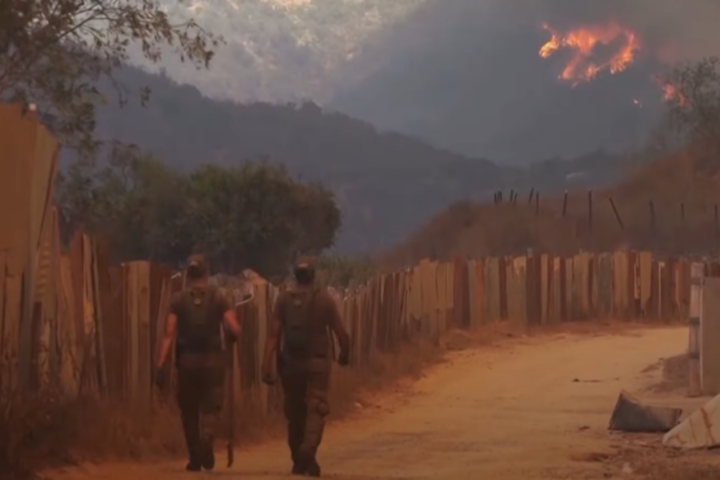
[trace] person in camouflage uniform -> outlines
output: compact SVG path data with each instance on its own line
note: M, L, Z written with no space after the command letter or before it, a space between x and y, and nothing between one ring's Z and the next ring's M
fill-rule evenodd
M315 455L322 440L326 417L330 410L328 398L334 344L331 332L337 337L340 347L339 364L344 366L349 363L350 345L349 335L344 327L335 301L327 290L316 287L314 262L312 258L301 258L294 268L295 284L279 295L275 303L270 321L262 368L264 382L270 384L274 383L272 367L275 358L284 393L284 411L287 421L287 438L293 464L291 474L320 477L321 471Z
M174 341L176 346L177 396L189 459L187 471L213 470L215 464L214 451L214 441L219 425L223 405L226 359L224 351L227 346L222 343L239 338L240 328L232 304L217 287L209 285L209 271L207 263L201 255L193 255L188 260L186 275L186 288L173 296L157 361L156 383L162 389L166 382L164 365Z

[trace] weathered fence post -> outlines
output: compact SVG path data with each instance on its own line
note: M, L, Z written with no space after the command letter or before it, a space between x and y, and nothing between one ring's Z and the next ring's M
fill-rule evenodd
M699 330L700 359L699 364L702 394L706 396L714 396L720 394L720 351L717 347L717 340L720 336L720 278L712 277L712 272L709 272L708 278L703 279L701 308L702 308L701 322Z
M689 314L689 334L688 357L689 379L689 390L688 395L694 397L702 395L700 363L700 330L702 311L702 288L704 273L704 264L699 262L694 262L691 267L691 284Z

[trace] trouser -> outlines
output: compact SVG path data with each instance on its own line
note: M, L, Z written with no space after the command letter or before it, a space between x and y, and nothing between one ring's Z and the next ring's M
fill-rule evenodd
M322 439L326 418L330 411L328 399L331 366L328 358L317 358L300 362L282 365L280 373L284 394L284 411L287 421L287 439L293 462L307 461L314 459Z
M224 394L225 368L222 353L210 353L208 354L183 354L178 360L178 403L181 413L181 418L189 457L191 462L200 462L205 452L214 449L214 442L220 426Z

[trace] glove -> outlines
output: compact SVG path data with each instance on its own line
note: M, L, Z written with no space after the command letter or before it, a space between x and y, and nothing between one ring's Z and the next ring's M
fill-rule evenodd
M156 386L161 390L165 388L167 384L167 377L165 369L161 368L159 368L156 372L154 381Z
M338 357L338 364L341 366L345 366L349 365L350 361L350 352L346 350L342 350L344 351L341 351Z
M263 372L262 377L262 382L269 386L271 386L275 384L275 379L273 375L269 372Z
M271 386L275 384L275 378L271 371L271 370L272 369L265 365L262 368L261 378L262 382L269 386Z

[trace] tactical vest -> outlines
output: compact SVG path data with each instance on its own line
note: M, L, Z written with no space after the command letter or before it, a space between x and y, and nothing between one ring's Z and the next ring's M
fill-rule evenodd
M281 315L282 325L282 341L281 354L284 360L288 361L305 359L327 353L327 326L322 322L316 307L317 299L320 290L316 289L304 291L287 291L288 298L284 303Z
M218 291L216 287L210 286L206 288L199 288L193 287L189 288L182 293L179 309L177 313L177 344L178 354L185 353L208 353L222 350L221 326L225 312L222 304L218 300Z

